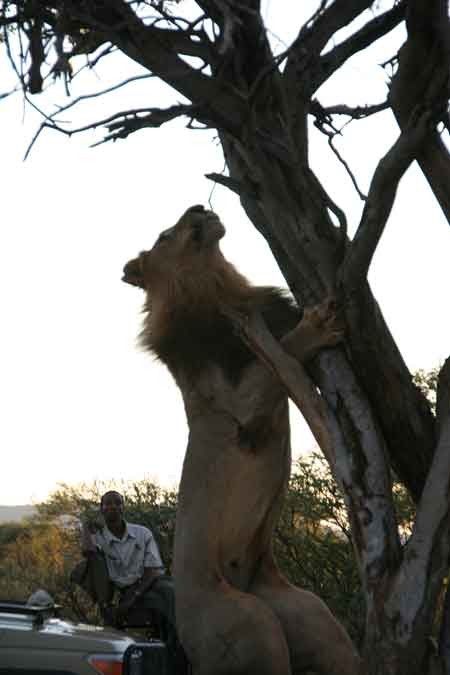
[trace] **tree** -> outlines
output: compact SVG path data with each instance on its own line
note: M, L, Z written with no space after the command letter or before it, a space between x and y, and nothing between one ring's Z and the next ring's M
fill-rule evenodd
M5 543L0 549L0 596L2 600L25 601L33 592L44 588L57 602L65 606L73 616L86 620L89 614L95 614L94 608L68 581L70 572L79 557L79 546L75 529L54 519L48 520L34 517L16 527L16 535L13 540L7 535L10 528L2 524L0 531L5 537Z
M103 120L69 130L57 123L61 110L47 116L42 125L70 133L105 125L108 141L123 138L143 128L156 127L181 115L189 118L189 125L217 129L227 168L227 175L210 174L210 178L235 192L252 223L266 239L298 303L309 306L334 292L346 318L346 345L322 354L307 372L283 354L258 317L234 317L241 334L279 376L311 427L345 499L365 601L366 627L363 650L369 675L427 675L440 663L450 674L450 600L446 600L438 655L431 652L429 637L449 566L448 481L450 470L450 360L445 361L438 378L436 416L411 377L366 280L368 269L394 202L397 186L413 160L417 160L446 218L450 216L450 159L439 130L447 124L449 43L445 0L404 0L381 3L361 0L322 0L287 49L275 54L257 0L196 0L195 4L121 0L53 0L41 2L5 0L1 16L6 50L26 97L39 93L52 76L64 78L68 88L82 56L91 65L118 52L173 88L184 100L164 109L153 107L120 111ZM346 215L330 196L309 163L309 117L328 138L332 149L341 115L352 121L364 118L389 109L399 124L400 135L376 166L356 235L349 240ZM316 92L354 56L403 23L407 40L387 60L394 70L385 102L351 107L345 101L324 108ZM417 504L417 515L406 547L402 545L392 489L393 470Z
M316 452L299 458L294 465L280 519L275 532L274 545L278 563L288 578L297 585L315 593L324 599L332 611L343 623L358 646L363 644L365 630L364 619L364 596L353 553L351 532L343 498L323 456ZM415 516L415 507L406 489L399 482L394 482L393 493L396 514L403 546L408 541Z

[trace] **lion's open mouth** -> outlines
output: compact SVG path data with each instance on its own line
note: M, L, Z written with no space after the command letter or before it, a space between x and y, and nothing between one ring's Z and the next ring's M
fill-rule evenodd
M206 227L208 231L214 232L217 238L221 238L225 233L225 228L220 219L216 213L212 211L206 211L204 217L203 222Z
M125 266L123 270L123 274L122 279L124 282L138 287L143 288L143 278L140 259L136 258L128 262Z

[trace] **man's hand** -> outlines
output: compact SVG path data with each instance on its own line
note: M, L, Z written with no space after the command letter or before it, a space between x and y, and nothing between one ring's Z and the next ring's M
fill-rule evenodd
M83 522L81 528L81 548L84 553L95 552L97 549L93 536L93 535L103 527L97 519L90 519Z
M103 529L104 522L103 524L100 514L89 518L83 522L83 526L92 534L94 534L99 531Z
M335 346L343 340L344 336L344 323L343 318L337 307L336 299L333 297L328 297L324 302L311 308L306 309L300 322L297 327L282 340L284 347L301 361L306 361L316 355L320 349Z

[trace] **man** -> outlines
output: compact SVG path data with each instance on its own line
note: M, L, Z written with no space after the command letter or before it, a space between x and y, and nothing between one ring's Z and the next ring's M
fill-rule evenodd
M156 610L174 626L174 610L172 581L166 577L164 568L155 538L149 529L140 525L126 522L123 515L124 505L123 496L116 491L108 491L101 497L100 511L104 524L92 520L82 525L81 546L83 555L86 559L84 575L80 579L75 572L72 578L83 587L98 605L105 623L119 625L124 623L130 610L135 607L141 609ZM115 609L112 603L116 590L119 594L119 606Z

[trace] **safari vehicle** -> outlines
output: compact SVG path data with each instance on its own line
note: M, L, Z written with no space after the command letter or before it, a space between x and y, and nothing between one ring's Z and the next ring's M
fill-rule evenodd
M124 632L94 625L78 624L60 618L60 607L56 605L40 606L30 606L25 603L8 603L0 602L0 675L173 675L173 670L165 644L159 640L152 640L139 643Z

